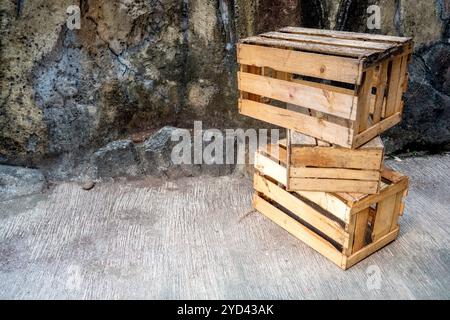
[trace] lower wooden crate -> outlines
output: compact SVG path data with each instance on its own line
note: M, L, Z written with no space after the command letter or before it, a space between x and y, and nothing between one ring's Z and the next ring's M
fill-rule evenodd
M267 152L258 151L255 157L255 171L254 184L255 192L253 204L255 209L345 270L372 254L397 238L399 232L398 217L403 214L404 202L408 188L408 177L385 167L382 171L382 180L379 194L337 193L315 192L302 191L290 192L286 190L286 168L285 161L279 161L286 155L280 152L277 159L272 152L273 148L269 148Z

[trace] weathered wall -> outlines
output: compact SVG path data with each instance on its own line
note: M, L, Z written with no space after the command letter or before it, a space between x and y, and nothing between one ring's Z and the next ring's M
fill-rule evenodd
M417 48L411 68L410 88L406 98L405 121L387 135L390 150L449 147L450 135L450 23L450 0L423 1L409 0L278 0L274 1L226 0L93 0L72 1L65 0L2 0L0 4L1 38L0 163L38 166L55 162L75 162L111 141L141 133L144 137L162 125L191 126L194 119L202 119L207 126L227 127L263 125L238 115L236 110L235 43L239 38L289 25L350 30L366 32L366 8L371 4L381 5L383 18L380 33L414 36ZM73 3L79 4L82 11L81 29L73 31L66 29L66 8Z

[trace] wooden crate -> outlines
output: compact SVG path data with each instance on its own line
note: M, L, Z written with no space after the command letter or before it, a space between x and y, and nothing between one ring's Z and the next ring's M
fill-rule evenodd
M410 38L288 27L275 32L271 32L244 39L238 44L237 57L240 68L238 75L238 87L240 91L239 110L241 114L294 130L327 142L349 148L357 148L401 121L403 106L402 96L406 89L408 76L407 68L412 52L413 44ZM310 114L286 110L286 104L292 104L315 113Z
M288 152L287 171L288 176L287 189L291 191L313 191L363 193L368 194L375 194L379 192L384 155L384 146L380 136L376 137L364 145L356 149L349 149L329 144L329 143L298 133L293 130L288 130L287 148Z
M346 270L396 239L399 232L398 217L403 214L404 202L408 188L408 177L387 168L383 168L380 194L371 195L352 193L335 193L300 191L292 192L286 191L286 155L282 148L278 153L278 160L273 148L269 148L266 152L258 151L255 158L255 170L254 183L255 193L253 201L254 208L299 239L343 269Z

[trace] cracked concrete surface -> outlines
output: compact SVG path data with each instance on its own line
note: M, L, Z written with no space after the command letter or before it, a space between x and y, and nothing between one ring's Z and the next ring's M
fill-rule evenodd
M0 298L87 299L129 299L134 298L183 299L316 299L380 299L450 298L450 200L449 193L450 155L418 158L409 158L401 162L389 161L389 165L411 177L411 186L398 240L345 272L339 269L320 255L251 209L252 184L249 179L233 176L214 178L207 177L184 179L174 181L154 180L119 181L97 185L92 191L83 191L79 185L68 183L58 185L48 194L32 196L0 203ZM374 282L373 274L380 270L380 283Z

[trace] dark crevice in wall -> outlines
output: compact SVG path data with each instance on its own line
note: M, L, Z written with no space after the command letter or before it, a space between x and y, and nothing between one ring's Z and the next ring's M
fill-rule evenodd
M21 17L22 15L25 3L25 0L17 0L17 8L16 15L17 17Z
M175 110L176 113L183 110L179 110L184 107L187 103L187 93L188 71L189 47L189 0L183 0L182 6L181 21L182 40L181 51L181 79L181 85L177 87L180 104Z
M336 25L335 29L338 30L347 30L350 12L354 7L356 2L352 0L342 0L340 3L339 8L336 19Z
M377 32L377 30L368 30L367 25L367 18L368 16L367 9L370 5L374 3L373 0L342 0L340 3L336 19L336 25L335 29L345 31L364 32L368 33Z
M325 9L323 5L323 1L319 0L302 0L301 3L301 18L302 26L309 28L318 28L320 29L329 27L325 15Z
M401 0L395 0L395 7L394 24L396 30L398 35L401 36L403 36L404 35L402 31L401 22L402 15L401 10Z

